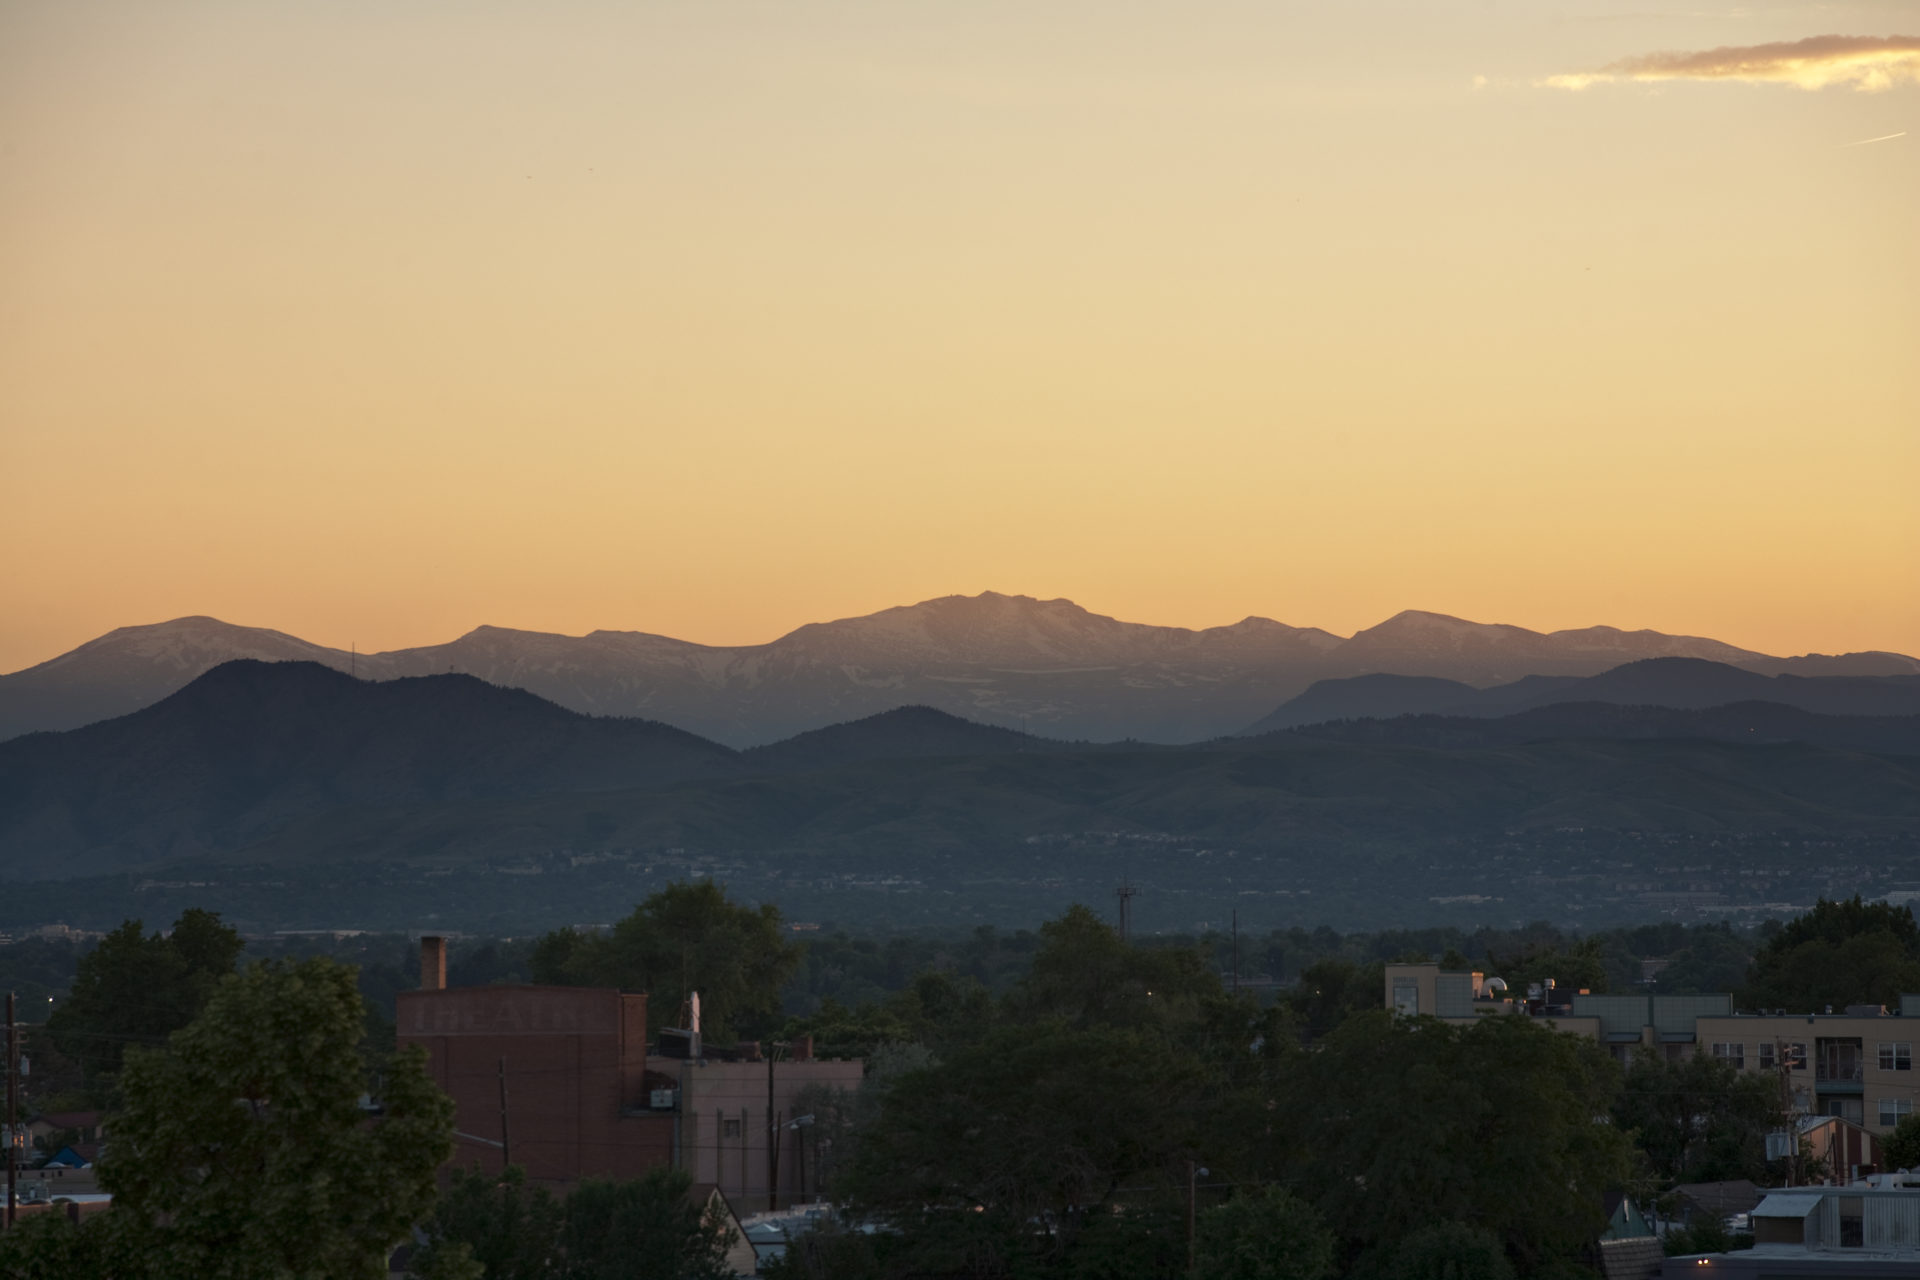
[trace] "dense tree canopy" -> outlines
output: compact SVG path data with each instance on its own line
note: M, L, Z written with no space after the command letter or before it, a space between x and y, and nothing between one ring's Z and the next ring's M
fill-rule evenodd
M129 1045L158 1044L197 1017L222 977L232 972L245 943L213 913L189 908L175 922L169 934L145 934L141 920L127 920L79 960L73 985L64 1000L57 1001L46 1031L59 1053L78 1067L82 1092L96 1106L108 1102Z
M1895 1129L1882 1140L1882 1155L1889 1169L1920 1169L1920 1113L1913 1113L1902 1119Z
M1750 981L1741 998L1749 1006L1786 1008L1799 1013L1858 1003L1898 1005L1901 993L1920 991L1920 932L1909 907L1865 902L1858 896L1846 901L1819 900L1811 911L1792 920L1773 934L1755 956Z
M1611 1114L1622 1130L1633 1134L1651 1173L1666 1184L1745 1179L1766 1183L1765 1133L1785 1123L1778 1079L1773 1075L1742 1072L1702 1051L1677 1062L1643 1049L1629 1067Z
M1089 912L1074 911L1044 927L1030 974L997 1004L987 1032L895 1075L877 1099L853 1110L853 1145L834 1185L859 1214L889 1226L880 1237L832 1232L796 1251L780 1274L906 1277L1160 1277L1186 1274L1188 1178L1196 1200L1198 1275L1319 1275L1330 1269L1387 1276L1403 1255L1439 1276L1465 1259L1529 1274L1571 1264L1601 1228L1601 1193L1625 1185L1632 1172L1627 1138L1609 1118L1619 1071L1596 1045L1511 1017L1462 1028L1385 1013L1377 975L1366 986L1349 964L1295 1007L1230 996L1194 948L1129 946ZM1324 1018L1324 1032L1306 1049L1293 1007ZM1462 1232L1427 1240L1422 1230L1462 1223Z
M1276 1186L1253 1187L1208 1210L1198 1220L1195 1275L1210 1280L1321 1280L1332 1273L1335 1241L1313 1208Z
M1291 1098L1297 1186L1317 1188L1317 1205L1359 1265L1377 1267L1423 1225L1451 1221L1490 1231L1524 1272L1575 1254L1600 1231L1603 1192L1625 1185L1630 1169L1628 1140L1607 1118L1618 1071L1596 1044L1512 1017L1489 1017L1462 1029L1427 1018L1405 1019L1376 1011L1350 1018L1298 1064Z
M734 903L711 881L672 884L652 895L605 934L584 933L568 928L544 936L533 952L532 969L535 982L612 987L647 992L650 1030L680 1025L681 1007L693 991L700 994L705 1038L723 1044L745 1029L769 1023L779 1014L781 989L799 962L798 950L784 938L779 910L769 903L753 909Z
M107 1119L112 1136L99 1164L100 1185L114 1196L113 1210L74 1228L57 1216L0 1247L0 1271L8 1275L102 1274L126 1280L168 1280L183 1275L215 1280L348 1280L386 1276L388 1256L433 1206L436 1168L452 1153L452 1104L429 1080L418 1050L393 1058L378 1081L373 1110L363 1104L370 1083L358 1051L365 1017L351 969L322 958L295 965L272 961L222 979L197 1018L171 1037L166 1049L131 1048L120 1083L123 1102Z
M1080 1027L1055 1021L1003 1027L944 1063L902 1077L885 1098L842 1188L855 1206L937 1241L936 1255L975 1255L988 1273L1020 1264L1063 1261L1083 1245L1090 1230L1124 1205L1169 1198L1183 1184L1196 1130L1192 1101L1204 1077L1200 1063L1155 1035L1132 1028Z
M101 1162L101 1185L116 1197L113 1215L162 1273L217 1278L293 1277L335 1280L385 1276L387 1255L433 1206L436 1168L452 1154L453 1106L426 1075L424 1054L415 1049L391 1059L379 1081L377 1120L361 1105L369 1084L358 1051L365 1014L352 969L320 957L300 964L262 963L225 978L197 1019L173 1037L166 1051L131 1051L122 1083L124 1106L110 1118L113 1139Z
M732 1239L730 1227L712 1218L691 1195L686 1173L660 1167L635 1180L586 1180L564 1196L526 1185L523 1171L515 1165L499 1175L458 1169L424 1229L428 1242L414 1254L409 1270L421 1280L452 1280L476 1266L485 1280L724 1280L732 1274L724 1260Z

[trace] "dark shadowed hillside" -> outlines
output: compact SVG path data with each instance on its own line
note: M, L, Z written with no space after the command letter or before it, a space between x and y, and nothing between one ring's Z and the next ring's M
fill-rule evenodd
M1584 702L1556 704L1497 718L1413 714L1390 719L1359 719L1311 725L1253 739L1258 744L1289 740L1461 749L1499 747L1558 740L1691 740L1753 745L1797 743L1841 751L1920 756L1920 716L1828 716L1767 702L1745 702L1707 708L1689 709Z
M1690 657L1660 657L1626 663L1589 677L1532 675L1507 684L1480 689L1455 682L1416 677L1380 675L1320 681L1247 729L1248 736L1341 719L1432 714L1455 716L1501 716L1551 704L1596 702L1671 708L1706 708L1746 702L1764 702L1829 716L1904 716L1920 714L1920 675L1765 675L1737 666Z
M62 734L37 734L0 744L0 862L13 874L139 863L239 846L332 811L406 807L507 796L645 786L734 771L739 767L732 751L663 724L584 717L527 694L456 674L370 683L312 663L242 661L223 664L150 709Z
M856 721L807 732L781 742L743 752L742 761L754 769L779 772L827 769L873 760L947 756L980 756L1067 749L1065 744L1006 729L971 722L930 707L916 706L897 709Z
M825 771L692 782L662 789L550 796L416 810L377 819L347 814L309 830L289 831L245 856L292 866L334 856L407 856L438 862L501 859L541 850L693 848L774 855L858 854L891 875L919 876L932 858L954 858L980 875L1044 874L1050 841L1101 831L1149 841L1171 837L1293 849L1335 862L1360 849L1398 859L1464 840L1463 849L1507 831L1590 827L1699 833L1747 833L1789 828L1837 834L1920 830L1920 761L1785 744L1755 747L1700 741L1594 741L1451 749L1296 740L1255 748L1139 748L869 762Z
M366 683L313 664L238 662L218 668L159 705L115 721L0 744L0 874L20 879L68 876L210 857L283 866L449 862L658 850L870 858L900 876L936 856L997 876L1045 868L1050 842L1104 832L1148 843L1199 840L1294 848L1337 860L1362 847L1390 860L1524 830L1584 827L1687 832L1798 830L1887 834L1920 830L1920 720L1820 716L1767 704L1675 712L1597 704L1548 707L1501 719L1426 717L1360 721L1187 747L1053 743L921 708L900 709L742 754L655 722L584 717L524 693L456 675Z

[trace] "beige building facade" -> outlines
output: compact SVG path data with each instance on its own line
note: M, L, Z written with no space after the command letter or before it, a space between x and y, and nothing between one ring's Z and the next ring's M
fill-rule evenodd
M1386 965L1385 1007L1405 1016L1430 1015L1461 1026L1487 1016L1527 1016L1566 1033L1583 1035L1600 1042L1624 1062L1641 1048L1674 1060L1706 1053L1740 1071L1766 1074L1779 1080L1790 1109L1803 1116L1837 1116L1883 1135L1920 1106L1920 1073L1915 1070L1915 1053L1920 1047L1920 994L1903 995L1898 1009L1854 1005L1838 1013L1734 1012L1729 994L1685 995L1558 993L1550 989L1537 998L1513 998L1482 973L1447 971L1432 963Z
M815 1058L732 1061L655 1057L648 1058L649 1076L675 1080L675 1163L700 1184L714 1184L741 1215L750 1215L818 1196L819 1139L804 1110L800 1094L814 1085L852 1092L858 1088L865 1072L863 1061Z

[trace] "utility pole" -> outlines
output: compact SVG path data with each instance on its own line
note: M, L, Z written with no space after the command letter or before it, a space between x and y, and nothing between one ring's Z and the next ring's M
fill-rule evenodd
M777 1051L771 1039L766 1044L766 1210L769 1214L780 1206L780 1184L773 1179L780 1171L780 1129L774 1115L774 1055Z
M508 1094L506 1060L503 1054L499 1060L498 1077L502 1156L504 1169L511 1164L511 1154L508 1112Z
M1197 1175L1197 1161L1188 1160L1189 1171L1187 1194L1186 1235L1187 1241L1187 1269L1189 1274L1194 1273L1196 1263L1195 1240L1195 1210Z
M774 1113L770 1157L770 1208L777 1208L777 1192L780 1149L782 1141L784 1110Z
M5 1224L10 1231L16 1222L16 1156L15 1137L18 1125L17 1112L17 1082L19 1061L18 1026L16 1019L16 998L14 992L9 991L6 1000L7 1105L6 1142L6 1203Z
M1237 908L1232 911L1232 992L1237 995L1239 988L1239 956L1237 922Z

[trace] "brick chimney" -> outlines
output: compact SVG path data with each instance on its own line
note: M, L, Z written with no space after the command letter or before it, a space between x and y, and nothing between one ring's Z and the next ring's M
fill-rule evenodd
M446 940L445 936L425 935L420 940L421 991L443 991L447 987L446 972Z

